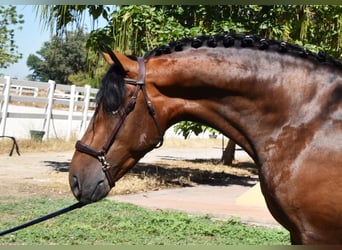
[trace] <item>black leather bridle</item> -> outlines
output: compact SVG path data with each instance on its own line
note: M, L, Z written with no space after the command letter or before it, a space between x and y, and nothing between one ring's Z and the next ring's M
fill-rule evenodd
M108 183L111 187L115 187L115 180L109 175L109 170L115 167L106 161L106 156L110 148L114 142L117 135L126 118L130 112L134 109L137 97L140 90L142 91L146 102L149 113L151 115L158 130L159 136L158 142L155 146L155 148L162 146L163 142L163 135L161 127L156 115L156 113L151 101L147 94L145 86L145 75L146 73L144 60L141 56L137 59L139 68L138 80L127 78L124 79L126 84L130 84L136 86L133 94L127 104L124 108L124 112L120 117L119 121L114 128L108 141L104 145L100 151L93 148L79 140L77 142L75 147L77 151L87 154L99 160L102 165L102 169L106 176Z

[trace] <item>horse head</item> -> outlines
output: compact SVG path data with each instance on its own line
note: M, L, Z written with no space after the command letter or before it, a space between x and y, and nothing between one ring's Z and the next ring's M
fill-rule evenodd
M85 203L95 202L106 196L117 180L121 178L129 169L133 167L144 154L162 143L163 133L161 126L157 117L155 109L147 93L145 85L145 63L143 58L139 58L135 60L114 52L108 50L103 55L104 59L111 65L110 68L102 80L102 84L96 97L97 105L94 115L83 137L76 144L76 150L72 159L69 175L69 182L73 193L78 200Z

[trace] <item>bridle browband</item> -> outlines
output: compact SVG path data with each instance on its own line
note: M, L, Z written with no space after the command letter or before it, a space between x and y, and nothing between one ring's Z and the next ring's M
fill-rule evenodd
M124 78L125 83L128 84L134 85L136 86L133 94L127 104L124 108L124 112L120 117L119 121L114 128L109 139L102 148L102 150L98 151L86 144L79 140L77 142L75 146L77 151L87 154L99 160L102 165L102 169L106 176L108 183L112 189L115 185L115 180L111 177L109 173L110 169L115 168L111 164L106 161L106 156L110 148L114 142L117 135L126 118L129 114L134 108L140 90L142 91L146 102L149 113L151 115L158 130L159 136L158 142L155 146L155 148L162 146L163 142L163 135L161 127L156 115L155 110L150 99L147 94L145 86L145 78L146 72L144 60L141 56L137 58L139 69L138 80L128 78Z

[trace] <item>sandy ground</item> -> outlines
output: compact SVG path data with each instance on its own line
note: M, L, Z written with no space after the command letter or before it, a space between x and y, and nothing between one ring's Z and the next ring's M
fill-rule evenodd
M68 151L66 152L22 153L20 157L14 153L11 157L4 154L0 154L0 196L5 197L11 196L18 197L73 197L69 188L68 179L68 168L74 151ZM153 150L140 160L140 165L134 167L132 173L123 177L112 192L114 194L123 194L154 190L176 186L181 187L184 183L184 186L188 186L186 181L195 174L187 170L175 172L176 166L165 167L164 164L159 164L155 162L173 161L177 160L182 161L196 159L219 159L222 152L220 148L214 147L205 149L193 147L195 148L169 148ZM249 158L243 151L236 151L237 158L249 160ZM228 174L222 176L222 170L218 169L221 175L209 177L215 181L219 178L228 178ZM156 172L160 175L165 174L165 179L155 176ZM203 171L199 174L209 174ZM227 170L229 173L235 169ZM158 168L154 165L163 166ZM213 166L211 172L215 170Z
M72 156L72 152L45 152L43 153L25 153L20 156L14 155L12 157L4 155L0 155L0 196L5 197L11 196L12 197L72 197L68 184L68 175L67 168Z

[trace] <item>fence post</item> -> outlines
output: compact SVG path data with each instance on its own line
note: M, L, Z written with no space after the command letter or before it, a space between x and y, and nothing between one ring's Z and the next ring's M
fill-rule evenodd
M52 113L53 101L53 97L55 89L55 81L51 80L48 81L49 85L48 96L48 101L47 106L45 112L46 117L45 119L44 126L44 130L46 135L46 139L50 138L49 137L50 121L51 121Z
M5 79L5 83L3 91L3 95L4 97L2 107L1 113L2 111L2 116L0 122L0 129L1 133L0 135L3 136L5 135L6 126L6 122L8 110L9 101L10 87L10 82L11 84L10 78L9 76L5 76L4 79Z
M73 114L75 103L76 94L75 96L76 88L76 86L75 85L71 85L70 90L70 95L68 117L68 125L66 138L68 141L71 137L72 125L73 118Z
M90 85L85 85L84 88L85 93L84 94L84 106L83 110L82 121L80 131L80 135L83 135L86 129L88 114L89 105L90 99L90 92L91 88Z

